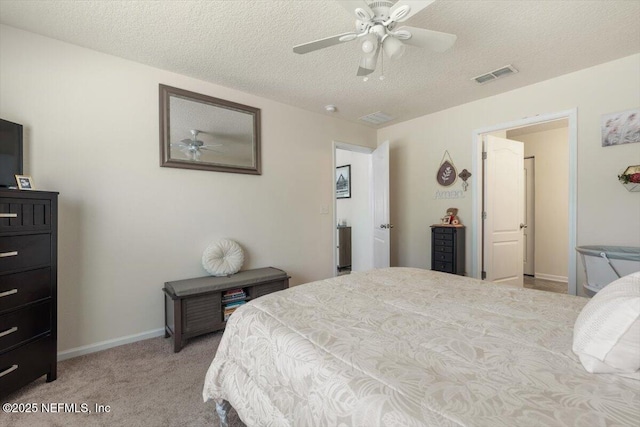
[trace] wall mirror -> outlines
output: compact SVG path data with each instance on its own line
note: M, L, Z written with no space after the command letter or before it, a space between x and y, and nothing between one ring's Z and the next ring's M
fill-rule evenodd
M260 109L160 84L160 166L169 167L261 175L260 149Z

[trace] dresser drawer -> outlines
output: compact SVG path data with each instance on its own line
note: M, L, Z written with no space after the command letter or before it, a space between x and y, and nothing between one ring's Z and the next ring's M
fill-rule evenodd
M453 265L452 263L440 262L436 261L434 270L438 271L450 273L453 273Z
M52 361L55 361L55 344L50 336L46 336L42 338L23 346L17 348L4 354L0 355L0 398L2 398L12 391L27 384L45 374L49 374L52 367Z
M35 234L33 235L11 236L0 237L0 271L11 271L25 269L33 267L50 265L51 259L51 238L50 234Z
M0 276L0 313L7 310L35 301L50 297L52 293L51 278L51 269L49 267L23 272Z
M439 230L437 230L434 234L436 239L442 239L449 240L453 240L454 237L452 233L444 233Z
M435 261L446 262L453 262L453 254L440 252L438 252L434 254L434 259Z
M39 230L46 231L51 229L51 201L44 199L28 199L4 198L0 198L0 232L29 231Z
M435 241L434 239L434 244L438 246L453 246L454 242L452 239L448 240L442 240L437 238L437 235Z
M433 229L433 231L437 233L448 234L452 234L454 233L454 229L450 227L438 227Z
M51 305L48 301L38 304L32 305L16 311L0 316L0 353L5 351L36 336L43 334L51 330Z
M435 253L440 253L438 252L445 253L453 253L453 247L451 246L436 246L433 248Z

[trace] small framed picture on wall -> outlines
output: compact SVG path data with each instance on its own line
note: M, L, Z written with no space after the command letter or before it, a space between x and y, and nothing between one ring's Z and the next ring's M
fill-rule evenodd
M22 190L34 190L35 188L31 176L21 175L15 175L16 181L19 189Z
M344 165L336 168L336 198L338 199L347 198L351 197L350 189L351 191L350 165Z

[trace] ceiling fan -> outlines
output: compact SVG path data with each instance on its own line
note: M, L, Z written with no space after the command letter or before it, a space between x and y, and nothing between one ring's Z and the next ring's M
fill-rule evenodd
M200 160L201 150L215 151L219 152L223 152L223 150L217 149L214 147L219 147L223 145L222 143L212 144L205 145L203 141L197 139L198 133L205 133L194 129L189 131L193 137L184 139L177 143L171 143L171 146L176 147L191 160L197 161Z
M428 6L436 0L400 0L395 3L391 1L335 0L340 4L350 13L356 13L355 32L344 33L311 42L298 45L293 48L294 53L304 54L335 45L359 39L362 55L357 74L359 76L367 76L375 71L377 61L381 50L391 59L399 58L404 52L406 45L427 48L439 52L443 52L450 48L457 39L456 35L419 28L406 26L396 28L397 24L408 19Z

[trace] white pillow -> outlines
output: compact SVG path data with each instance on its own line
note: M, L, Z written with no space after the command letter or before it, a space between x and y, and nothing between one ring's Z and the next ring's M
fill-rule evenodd
M202 263L205 270L214 276L225 276L238 272L242 266L244 261L244 254L242 249L235 241L227 239L223 239L208 246L205 250L202 257Z
M585 306L580 313L574 325L573 350L587 371L593 373L613 373L632 378L640 379L640 272L636 272L615 281L605 287L594 296Z

